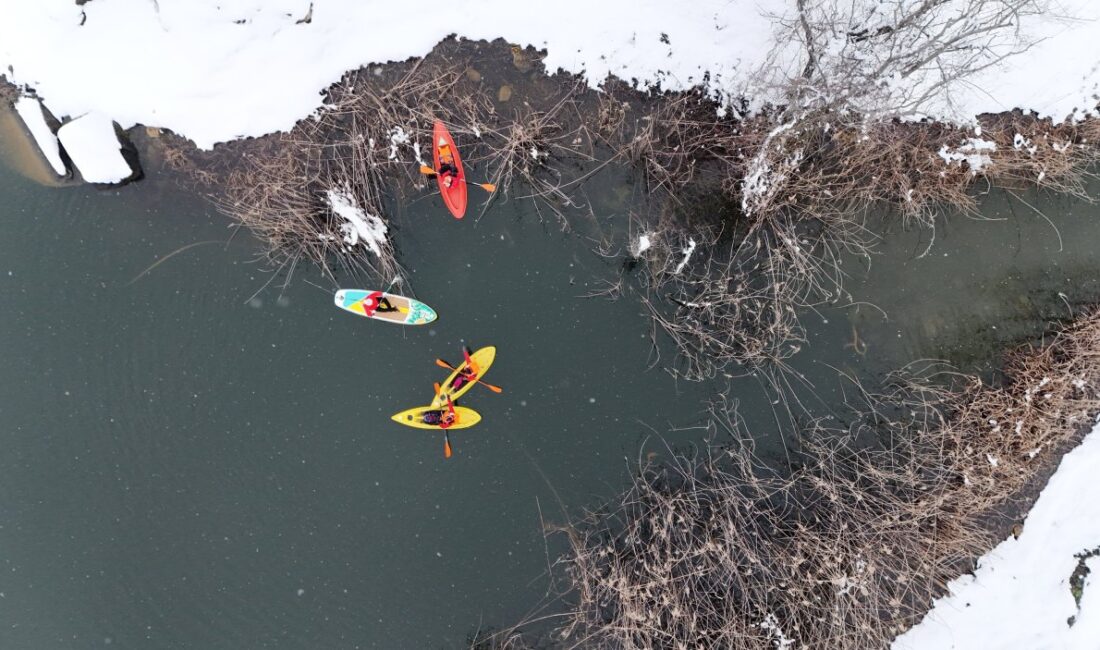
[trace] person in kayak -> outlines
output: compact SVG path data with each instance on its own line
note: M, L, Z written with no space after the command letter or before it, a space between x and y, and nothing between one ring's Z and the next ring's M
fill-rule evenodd
M470 357L468 352L464 347L463 352L465 359L465 363L451 384L451 390L456 391L468 383L477 379L479 369Z
M437 171L445 188L450 188L458 176L459 171L454 161L454 157L449 146L444 139L441 138L439 144L439 154L440 166Z
M468 383L473 381L476 379L477 375L476 371L468 366L461 369L451 385L452 392L458 390Z
M377 291L367 295L362 302L362 306L364 311L367 316L372 316L377 312L386 313L398 311L397 307L393 306L384 295L381 291Z
M457 420L453 404L448 397L448 408L444 410L431 410L423 412L421 418L423 423L431 425L435 425L442 429L450 428Z

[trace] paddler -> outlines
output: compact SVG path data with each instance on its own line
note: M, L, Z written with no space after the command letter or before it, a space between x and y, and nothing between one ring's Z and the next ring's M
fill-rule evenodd
M444 138L440 138L438 148L439 152L440 166L437 171L445 188L450 188L458 176L458 169L454 162L454 157L449 146Z
M439 426L442 429L449 429L456 421L457 417L451 400L448 397L448 408L445 410L432 410L423 412L422 417L422 422L426 424Z
M365 314L368 316L372 316L377 312L385 313L397 311L399 310L391 304L381 291L376 291L369 294L362 300L361 304Z
M463 347L463 352L466 362L460 370L451 385L451 390L456 391L466 384L476 379L478 375L479 369L477 365L471 358L467 349Z

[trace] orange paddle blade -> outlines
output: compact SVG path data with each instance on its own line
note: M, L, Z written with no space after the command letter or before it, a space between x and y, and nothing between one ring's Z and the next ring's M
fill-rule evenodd
M445 458L451 458L452 454L452 449L449 440L449 438L445 432L445 447L444 445Z

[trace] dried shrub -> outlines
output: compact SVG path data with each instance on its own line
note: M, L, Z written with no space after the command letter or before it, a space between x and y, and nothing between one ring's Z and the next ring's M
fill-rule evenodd
M314 115L297 123L291 131L220 146L209 152L198 151L178 138L167 137L166 162L206 188L224 213L250 230L266 244L268 260L276 267L290 269L303 257L331 273L333 265L386 280L399 270L396 254L388 239L379 252L345 242L340 230L343 220L334 215L325 198L329 190L340 189L353 197L359 208L387 223L386 203L408 186L422 187L425 182L417 167L432 164L432 126L440 118L456 136L463 137L463 156L468 173L476 168L487 169L480 180L492 180L505 192L522 183L531 190L523 196L544 199L557 213L570 202L553 163L563 157L579 155L578 136L581 126L564 127L565 115L584 86L572 76L555 85L546 110L535 110L525 101L507 115L498 109L481 85L470 80L460 56L447 53L456 43L446 42L438 56L350 72L326 91L325 103Z
M988 519L1042 474L1091 422L1100 405L1100 312L1095 312L1039 348L1020 349L1010 357L1003 386L982 385L977 379L946 382L932 366L896 377L888 394L866 395L865 407L846 429L829 420L810 423L804 432L802 450L788 477L765 466L745 447L708 453L698 460L677 456L670 465L642 465L629 491L566 530L571 549L564 561L575 601L572 620L560 633L574 647L638 649L712 647L731 648L885 648L898 633L917 622L949 581L971 568L975 557L991 548L996 539ZM724 404L714 410L714 425L740 436L736 415ZM872 434L886 444L867 445Z
M1029 50L1036 42L1019 26L1025 18L1050 12L1048 0L886 0L882 1L798 0L793 12L775 19L779 30L772 54L742 90L749 99L774 98L776 104L750 110L747 100L726 97L720 102L702 91L664 95L620 137L620 156L635 161L668 206L657 218L634 228L656 242L643 257L649 266L649 286L671 298L651 310L681 352L689 376L708 377L739 363L771 368L798 346L802 331L794 314L845 296L838 252L869 255L875 242L864 221L872 211L889 211L907 222L931 229L940 210L975 211L980 183L1014 189L1036 187L1086 198L1085 183L1100 156L1098 119L1057 124L1022 112L981 116L979 130L914 119L941 111L974 74ZM701 187L723 193L732 208L686 218ZM681 266L681 251L690 239L701 244L687 268Z
M860 117L822 113L777 125L766 113L737 120L716 117L717 106L706 98L687 94L660 104L621 150L643 168L653 190L667 195L663 213L633 226L635 232L646 233L653 245L641 256L647 264L648 303L657 322L677 345L686 377L704 378L740 365L772 368L799 348L802 335L797 313L845 298L843 255L871 256L877 241L867 217L876 212L895 215L906 223L933 229L936 215L945 210L976 213L979 197L974 187L998 186L1012 190L1039 188L1092 201L1085 186L1100 158L1100 119L1059 123L1018 112L981 116L977 130L932 122L862 121ZM701 211L689 190L707 188L726 197L726 206ZM697 244L685 266L683 252L691 240Z
M0 102L1 102L7 105L14 105L14 103L19 97L21 93L18 87L8 81L4 75L0 75Z

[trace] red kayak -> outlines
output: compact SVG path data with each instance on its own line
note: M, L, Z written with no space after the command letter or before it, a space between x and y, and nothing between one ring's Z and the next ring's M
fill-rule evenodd
M436 119L433 130L433 156L434 168L437 173L436 179L445 204L456 219L463 218L467 204L467 192L466 181L462 164L457 149L451 136L441 121ZM442 169L441 164L449 163L456 169L457 173L449 172ZM446 186L448 176L450 180L450 187Z

